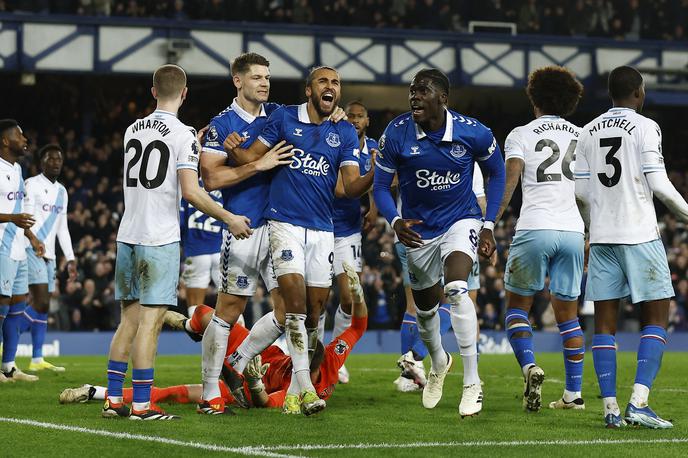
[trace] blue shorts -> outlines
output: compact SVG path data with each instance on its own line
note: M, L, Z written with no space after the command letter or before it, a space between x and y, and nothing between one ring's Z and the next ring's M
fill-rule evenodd
M562 300L571 301L577 299L581 292L581 286L584 258L584 237L582 233L568 231L550 230L518 230L515 235L511 244L504 276L505 288L509 291L524 296L531 296L544 289L546 276L550 278L549 289L552 295Z
M404 287L410 286L410 279L409 274L407 257L406 248L401 242L395 242L395 249L402 268L402 278Z
M647 301L666 299L674 296L666 252L660 239L648 242L632 245L610 244L591 244L588 265L588 275L586 289L586 300L591 301L611 300L630 296L632 304Z
M8 256L0 256L0 296L8 297L28 294L28 269L26 260L18 261L12 259Z
M151 246L135 245L117 242L117 252L115 274L115 299L124 301L137 300L143 305L150 305L173 306L177 305L177 290L180 268L180 260L179 241L160 246Z
M472 268L467 280L468 286L468 290L471 291L480 289L480 265L477 259L473 264Z
M47 284L49 293L53 293L55 289L56 269L56 261L53 259L48 259L37 256L32 248L27 248L28 278L28 285L41 284Z

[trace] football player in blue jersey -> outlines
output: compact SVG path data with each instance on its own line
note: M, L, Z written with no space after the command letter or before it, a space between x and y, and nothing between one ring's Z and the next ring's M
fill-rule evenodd
M285 325L288 345L294 366L294 375L284 403L284 413L313 415L325 408L325 401L318 398L308 375L308 348L314 348L317 341L317 328L320 312L328 296L331 284L334 253L333 210L336 183L340 174L345 195L350 197L362 195L369 185L365 176L361 176L358 158L360 147L355 128L349 123L332 123L331 117L340 98L341 84L338 72L330 67L318 67L311 70L306 82L305 93L308 100L305 104L278 108L270 117L258 139L247 149L239 147L246 142L245 135L235 132L225 139L224 147L237 162L246 163L259 159L282 140L286 140L294 154L288 167L277 168L271 182L268 208L265 216L269 221L270 252L286 311ZM306 321L308 313L308 332Z
M211 281L218 289L220 285L220 249L222 242L221 223L200 211L196 210L187 200L181 198L180 209L181 243L185 260L182 276L186 289L186 299L189 317L193 314L194 307L205 303L207 289ZM218 189L207 193L222 207L222 194Z
M451 306L452 327L458 341L464 368L463 393L458 412L463 417L478 414L482 407L482 392L477 367L477 318L474 305L469 297L467 280L478 252L485 257L490 257L495 250L494 225L504 190L505 170L501 152L491 131L476 120L447 109L450 80L438 69L423 69L415 75L409 88L410 111L392 120L381 138L374 183L374 197L379 210L394 229L399 239L407 248L409 274L416 304L419 333L431 356L431 368L423 394L423 406L433 409L441 399L444 380L452 364L452 358L442 347L438 312L442 291L440 280L444 272L444 293ZM475 161L488 175L485 223L471 185ZM398 213L390 188L395 173L397 173L402 204L402 216Z
M362 243L362 220L360 196L346 197L340 180L337 184L333 218L335 242L333 268L340 294L340 303L334 318L333 338L337 337L349 327L351 322L351 309L353 304L348 285L348 279L343 267L344 263L350 264L360 276L362 269L361 247ZM369 124L368 110L360 101L354 101L346 105L345 110L348 120L354 127L358 136L359 144L359 153L357 157L360 169L360 174L365 177L367 184L363 192L367 192L373 184L375 154L378 148L377 141L366 136L366 130ZM339 383L349 383L349 372L343 364L339 371Z
M253 233L247 240L236 239L230 232L223 230L220 263L221 276L215 312L203 338L203 355L202 374L204 389L203 401L198 408L198 413L217 414L225 412L223 399L218 390L218 381L223 365L224 350L230 330L243 312L249 298L255 293L260 276L271 294L276 318L260 320L254 325L255 330L245 345L233 355L232 365L241 373L250 360L283 333L284 311L272 270L268 248L267 224L264 215L267 206L271 176L267 171L277 166L290 163L293 153L278 145L253 163L241 164L227 155L223 148L224 139L233 132L241 132L244 139L243 146L250 145L261 132L269 115L281 106L268 101L270 82L269 61L259 54L249 53L238 56L232 63L232 81L237 90L237 96L230 106L211 120L201 154L201 171L206 190L210 191L221 190L224 207L248 216ZM238 400L242 401L241 391L242 379L235 377L229 385ZM213 352L214 345L220 345L219 350Z

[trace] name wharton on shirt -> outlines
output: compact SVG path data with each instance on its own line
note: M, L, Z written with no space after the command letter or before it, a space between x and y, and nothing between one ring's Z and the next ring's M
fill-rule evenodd
M438 174L437 172L424 169L420 169L416 171L417 182L417 186L422 189L429 187L432 190L444 190L449 189L460 182L460 173L448 171L443 175Z
M292 161L289 167L296 170L300 169L303 174L315 176L324 176L328 175L330 165L323 156L316 160L311 154L299 149L295 148L291 150L296 154L292 157Z

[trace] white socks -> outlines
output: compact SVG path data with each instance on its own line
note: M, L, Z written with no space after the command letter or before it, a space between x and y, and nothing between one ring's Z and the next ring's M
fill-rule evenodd
M463 364L464 371L463 382L464 386L481 383L478 373L477 332L477 317L474 304L468 295L467 281L458 280L445 284L444 293L451 307L451 317L452 327L459 346Z
M284 328L277 321L273 312L271 311L258 320L252 327L248 336L230 357L229 362L237 372L242 373L251 360L276 341L284 332Z
M442 345L440 331L440 318L438 314L439 303L431 309L426 311L420 310L416 305L417 324L420 337L428 349L431 359L431 370L436 373L444 371L448 362L446 353Z
M574 401L574 400L582 397L582 393L580 391L574 392L568 390L564 390L564 393L562 397L563 401L569 403Z
M603 399L604 411L604 415L612 414L618 417L621 413L618 405L616 397L605 397Z
M221 396L218 383L222 368L228 342L231 326L213 313L213 315L204 333L202 341L202 370L203 392L203 400L209 401L213 399Z
M308 354L308 338L305 325L306 314L296 313L287 313L285 323L287 345L292 359L293 369L291 384L288 390L288 394L297 394L305 390L315 391L310 378L310 374ZM317 338L317 331L315 335Z
M338 338L344 331L350 327L352 318L350 314L345 313L340 305L337 310L334 317L334 324L332 337L332 341Z
M630 403L636 407L641 408L648 406L648 401L650 389L646 386L641 384L635 383L633 386L633 391L630 399Z

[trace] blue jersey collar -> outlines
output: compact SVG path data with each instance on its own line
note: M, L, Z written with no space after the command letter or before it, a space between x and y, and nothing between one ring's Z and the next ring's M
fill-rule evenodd
M453 117L449 111L450 110L445 109L446 117L445 127L445 131L442 140L444 142L453 142ZM414 122L415 129L416 133L416 139L419 140L428 136L418 124Z
M236 98L234 98L232 103L230 107L242 120L249 124L253 123L257 117L265 117L267 116L263 104L261 104L260 108L260 112L259 116L254 116L243 109L238 103Z

